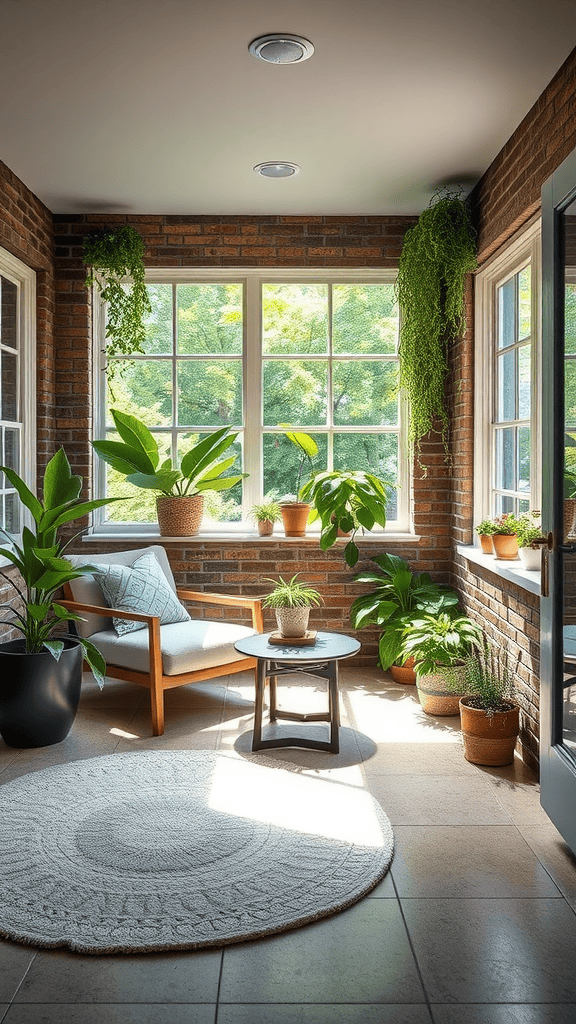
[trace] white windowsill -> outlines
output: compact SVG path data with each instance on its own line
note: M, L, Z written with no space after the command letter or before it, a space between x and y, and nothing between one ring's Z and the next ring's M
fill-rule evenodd
M496 559L494 556L483 553L479 547L463 545L458 545L456 551L469 562L482 566L501 578L509 580L524 589L535 594L539 595L541 591L541 570L533 571L524 568L520 560L508 562Z
M236 544L235 543L263 544L276 543L301 543L319 544L320 532L308 532L305 537L286 537L280 529L271 536L262 537L254 530L231 531L202 531L192 536L169 537L160 535L158 527L150 524L149 528L137 531L106 529L101 529L86 535L82 539L82 543L125 542L129 541L148 543L178 542L188 544L212 542ZM400 532L394 533L380 532L357 537L356 541L363 544L418 543L421 538L416 534ZM348 542L349 538L336 538L336 545L343 546Z

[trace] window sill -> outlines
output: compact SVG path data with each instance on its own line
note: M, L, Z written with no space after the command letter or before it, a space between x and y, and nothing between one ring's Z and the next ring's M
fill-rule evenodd
M458 545L456 550L458 554L465 558L468 562L482 566L497 576L515 583L517 586L537 595L541 594L541 570L533 571L523 568L520 561L506 562L497 559L493 556L485 554L477 547L471 546Z
M250 530L226 531L213 531L201 530L197 535L174 537L161 536L157 526L151 525L143 530L128 530L100 529L84 536L81 541L86 544L116 543L133 541L135 543L185 543L189 545L211 543L225 543L274 544L278 543L318 545L320 537L319 532L308 532L305 537L287 537L280 531L270 536L261 536L255 531ZM399 532L389 533L380 532L357 537L357 542L378 545L394 543L409 544L420 542L420 536L411 533ZM340 536L335 543L339 546L344 546L349 538Z

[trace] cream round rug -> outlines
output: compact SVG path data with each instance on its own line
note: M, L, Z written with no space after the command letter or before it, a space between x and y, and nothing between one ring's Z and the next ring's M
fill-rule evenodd
M217 946L288 930L346 908L367 893L387 871L393 853L393 831L378 803L363 789L252 761L201 751L123 753L56 766L17 779L0 788L0 934L15 940L44 947L65 946L82 953L132 952Z

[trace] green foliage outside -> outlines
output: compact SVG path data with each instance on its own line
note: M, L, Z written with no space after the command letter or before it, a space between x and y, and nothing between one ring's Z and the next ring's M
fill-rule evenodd
M281 423L308 432L320 449L313 468L326 470L328 462L327 436L313 429L326 426L331 416L334 424L333 469L369 472L394 483L398 476L398 385L396 353L398 318L393 285L334 284L332 294L332 326L334 354L367 358L343 358L332 365L332 410L328 410L328 361L316 358L328 353L328 288L327 284L265 284L263 296L263 384L264 388L263 499L276 499L293 490L298 468L298 452L282 433ZM152 430L165 457L169 456L171 445L185 451L196 438L226 425L237 429L242 427L242 379L243 297L241 284L179 284L174 291L172 284L156 283L147 286L151 304L141 358L128 362L122 374L115 375L113 396L108 392L108 439L116 439L110 414L111 405L143 421ZM107 467L107 493L129 497L111 508L110 518L119 521L156 522L154 497L127 485L124 478ZM241 520L242 483L223 494L206 495L206 515L214 520ZM172 377L173 320L178 328L175 342L178 361L175 382ZM396 517L396 493L390 493L387 518ZM391 433L372 434L361 429L389 425ZM338 427L358 427L355 433L338 432ZM240 438L232 451L240 449Z

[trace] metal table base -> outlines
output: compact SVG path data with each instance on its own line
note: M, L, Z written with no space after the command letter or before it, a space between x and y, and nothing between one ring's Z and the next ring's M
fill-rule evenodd
M281 660L269 660L259 659L256 676L255 711L252 747L253 751L276 747L296 746L335 753L339 753L339 723L338 661L334 660L307 664L301 667L286 663ZM277 709L277 678L282 675L299 673L310 674L328 680L328 712L305 714ZM272 740L262 739L262 724L266 679L270 682L270 698L269 716L271 723L279 719L303 722L326 722L330 724L330 740L326 742L309 739L305 737L278 737Z

